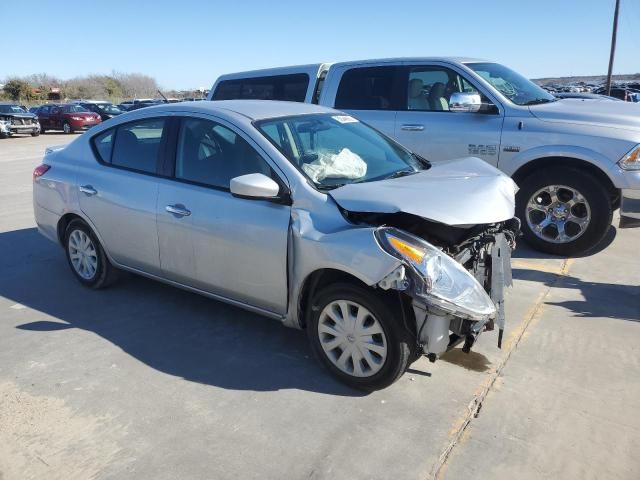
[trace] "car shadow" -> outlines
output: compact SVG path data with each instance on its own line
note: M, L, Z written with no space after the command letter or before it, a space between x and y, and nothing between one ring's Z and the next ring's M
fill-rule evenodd
M546 253L535 250L532 248L520 237L517 241L517 246L513 254L513 258L532 259L564 259L565 257ZM615 240L617 234L617 230L612 224L602 240L595 246L591 249L581 254L572 256L572 258L582 258L594 255L604 250Z
M583 300L568 300L556 302L546 302L547 305L553 305L562 307L574 313L576 317L593 318L608 318L631 321L640 322L640 285L632 285L584 281L574 276L564 275L531 269L515 268L512 275L516 279L539 282L557 289L559 288L579 290Z
M361 396L366 394L347 387L338 382L313 359L303 332L283 327L277 322L213 300L134 275L127 275L111 288L97 291L82 287L71 274L61 248L40 235L35 228L0 233L0 296L52 317L23 324L16 327L43 335L61 330L78 329L93 332L154 369L195 382L235 390L271 391L283 389L297 389L346 396Z

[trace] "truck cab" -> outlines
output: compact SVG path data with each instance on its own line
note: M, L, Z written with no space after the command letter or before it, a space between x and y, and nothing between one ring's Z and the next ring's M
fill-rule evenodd
M573 255L584 253L599 244L610 228L613 210L621 207L621 227L640 225L640 105L624 102L588 101L577 99L558 99L524 77L502 65L477 58L401 58L306 65L224 75L214 83L209 100L242 99L285 100L320 104L347 112L433 162L471 156L480 158L511 176L519 185L517 209L525 239L535 248L552 254Z

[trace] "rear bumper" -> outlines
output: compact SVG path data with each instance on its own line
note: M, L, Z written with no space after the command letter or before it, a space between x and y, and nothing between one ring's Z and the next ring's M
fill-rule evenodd
M39 232L49 239L57 243L59 243L57 228L58 223L61 217L59 215L48 210L39 205L34 200L34 213L35 219Z

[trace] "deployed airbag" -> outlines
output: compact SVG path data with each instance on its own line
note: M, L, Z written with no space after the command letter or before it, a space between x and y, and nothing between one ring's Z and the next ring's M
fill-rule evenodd
M329 177L351 179L358 179L364 177L367 171L367 165L362 158L347 148L343 148L338 154L321 151L317 153L318 158L312 162L302 165L303 170L313 181L317 183Z

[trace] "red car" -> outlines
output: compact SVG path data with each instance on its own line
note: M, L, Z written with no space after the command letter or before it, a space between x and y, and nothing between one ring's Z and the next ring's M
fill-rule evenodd
M71 133L84 130L101 123L102 120L98 114L94 113L79 105L75 104L49 104L41 107L35 112L41 125L41 134L48 130L61 130L67 133Z

